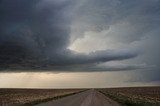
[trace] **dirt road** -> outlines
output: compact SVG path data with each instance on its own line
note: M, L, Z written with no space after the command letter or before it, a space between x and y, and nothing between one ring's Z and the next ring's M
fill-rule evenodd
M71 96L65 97L61 99L55 100L45 103L43 103L35 106L121 106L118 103L112 100L101 93L97 91L92 89L93 90L90 90L76 94Z

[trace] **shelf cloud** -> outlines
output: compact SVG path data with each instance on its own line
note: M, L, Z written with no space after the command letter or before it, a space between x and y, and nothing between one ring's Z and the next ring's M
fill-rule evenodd
M12 69L17 70L48 70L67 70L69 71L74 69L79 71L84 70L88 71L115 70L130 70L142 68L142 67L132 62L133 60L143 63L151 65L159 65L160 61L156 59L156 54L149 52L154 49L157 54L160 52L157 40L159 38L160 10L159 6L160 2L159 0L137 0L131 1L123 0L79 0L58 0L60 1L52 0L13 0L15 1L7 0L0 0L0 66L1 70L8 70ZM127 64L135 64L121 67L112 67L108 66L104 67L100 67L99 64L111 61L131 61ZM72 49L68 48L75 43L80 38L79 42L83 41L83 44L80 43ZM79 50L80 44L84 51L79 52ZM150 56L153 57L150 61L148 60ZM90 50L87 54L85 50Z

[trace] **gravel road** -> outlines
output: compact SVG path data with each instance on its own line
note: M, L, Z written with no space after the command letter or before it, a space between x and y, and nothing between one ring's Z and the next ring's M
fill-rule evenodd
M107 97L101 93L93 89L89 90L88 90L74 95L66 97L56 100L51 101L37 105L35 106L121 106L115 101L114 101L111 99Z

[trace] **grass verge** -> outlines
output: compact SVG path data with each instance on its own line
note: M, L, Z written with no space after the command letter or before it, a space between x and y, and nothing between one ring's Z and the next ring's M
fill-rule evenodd
M118 102L123 106L160 106L160 103L158 102L153 103L153 102L146 101L140 100L130 99L124 96L120 95L116 95L108 93L107 93L100 91L99 92L112 99Z

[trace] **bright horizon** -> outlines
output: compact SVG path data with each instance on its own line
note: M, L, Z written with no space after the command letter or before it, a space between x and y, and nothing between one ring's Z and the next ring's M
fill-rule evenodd
M160 81L150 81L152 82L147 81L143 81L139 82L133 81L131 83L131 80L133 80L130 74L125 72L124 73L114 72L91 72L93 73L87 72L75 72L77 73L71 72L66 73L64 72L59 73L47 72L23 72L19 73L6 73L0 74L0 88L53 88L51 89L58 88L108 88L119 87L123 87L150 86L159 86ZM141 78L143 79L142 75Z

